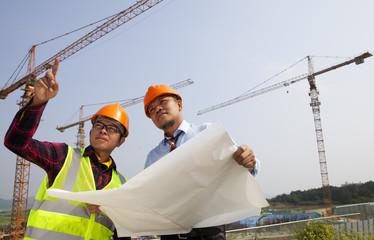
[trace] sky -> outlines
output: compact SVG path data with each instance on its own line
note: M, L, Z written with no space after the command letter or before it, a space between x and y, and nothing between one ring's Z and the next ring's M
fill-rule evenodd
M72 127L61 133L56 128L79 120L79 109L83 104L85 117L91 115L108 102L127 100L144 96L149 85L164 84L171 85L191 78L195 83L177 90L183 99L183 117L191 123L220 121L237 144L246 144L253 150L257 159L261 161L260 173L256 177L266 197L270 198L280 194L298 190L306 190L322 186L313 114L310 106L309 85L306 80L244 100L202 115L197 115L198 111L240 96L259 85L258 89L308 73L308 63L305 56L312 56L313 68L317 71L348 60L365 52L374 50L373 12L374 1L368 0L297 1L293 0L278 1L248 0L165 0L153 8L130 21L60 63L57 79L60 86L59 94L48 103L35 137L40 141L63 142L75 147L77 127ZM373 181L374 157L374 108L370 106L374 101L374 56L359 65L352 64L317 76L316 81L320 102L321 118L329 181L330 186L340 186L345 183L356 183ZM0 88L4 86L21 61L32 46L125 10L137 1L48 1L4 1L0 10L1 43ZM125 143L112 154L120 172L129 179L142 171L147 153L161 141L163 133L145 116L142 103L126 107L130 120L130 133ZM17 103L24 92L19 88L0 102L1 115L0 122L0 157L1 161L0 188L0 198L12 199L13 191L16 156L3 146L4 136L19 107ZM98 23L93 26L36 47L36 65L40 64L102 23ZM31 165L29 196L34 196L45 174L40 168ZM91 125L88 121L85 125L86 136L88 136ZM17 79L25 75L24 71Z

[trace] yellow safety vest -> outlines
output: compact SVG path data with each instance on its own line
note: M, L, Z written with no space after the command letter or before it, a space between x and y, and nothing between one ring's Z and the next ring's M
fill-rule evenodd
M81 202L50 197L46 192L47 189L61 189L76 192L96 190L91 164L89 157L82 157L84 149L74 149L69 146L68 154L62 168L54 181L53 185L49 187L48 178L46 175L39 189L34 201L33 207L30 211L26 230L25 239L52 240L62 239L67 240L80 240L97 239L99 240L110 239L114 232L115 226L109 217L103 213L90 214L85 203ZM112 179L104 189L111 189L120 187L127 180L113 169L112 174Z

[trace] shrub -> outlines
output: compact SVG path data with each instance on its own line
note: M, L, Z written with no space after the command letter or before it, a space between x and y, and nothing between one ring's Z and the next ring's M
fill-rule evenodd
M295 228L295 239L300 240L324 240L328 239L333 240L337 240L338 238L333 225L330 225L322 221L311 221L305 224L304 224L299 227Z

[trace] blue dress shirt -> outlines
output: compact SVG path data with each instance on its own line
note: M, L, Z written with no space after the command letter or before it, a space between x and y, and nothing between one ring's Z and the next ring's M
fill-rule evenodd
M188 123L188 122L184 120L174 134L175 136L182 132L175 143L177 147L184 143L199 133L207 128L212 123L192 124ZM160 159L164 156L169 153L170 149L170 145L169 140L170 138L165 136L165 138L152 150L150 152L147 157L144 168L148 167ZM253 176L257 175L260 168L260 161L256 159L256 164L252 172Z

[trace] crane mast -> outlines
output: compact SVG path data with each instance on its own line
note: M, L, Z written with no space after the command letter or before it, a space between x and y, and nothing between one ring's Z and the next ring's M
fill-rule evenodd
M310 56L308 56L308 75L309 73L308 81L310 88L309 97L310 95L311 101L310 105L312 108L313 116L314 120L316 136L318 153L319 159L320 171L322 182L322 187L324 195L324 201L326 209L326 215L331 217L332 213L332 204L331 193L328 176L327 162L326 159L324 143L322 130L322 126L320 114L320 102L318 98L319 93L316 86L313 67L312 62Z
M352 59L319 71L314 73L312 62L310 56L308 56L308 74L301 75L297 77L266 87L262 89L245 94L241 96L216 105L202 110L196 114L199 115L225 107L230 105L244 100L250 98L266 93L270 91L291 85L302 80L307 79L310 87L309 95L311 99L310 105L312 109L315 127L316 136L319 160L320 168L320 172L322 180L322 187L324 195L324 201L326 209L326 214L331 216L332 212L332 205L331 194L328 176L327 164L323 137L321 120L320 113L320 102L318 98L319 93L316 86L315 80L315 76L334 70L352 63L356 63L356 65L363 63L365 58L371 57L372 53L367 52Z
M30 168L30 163L21 157L17 155L16 162L13 197L12 204L11 218L10 231L10 239L23 239L26 227L27 217L28 193L29 188ZM18 105L22 108L31 98L33 94L33 80L30 76L26 82L24 92ZM31 73L35 67L35 47L30 48L30 56L28 64L27 73Z
M79 148L84 148L85 146L85 138L84 123L83 118L84 120L83 110L83 106L81 106L80 110L80 114L79 119L80 119L78 128L77 141L76 146Z

